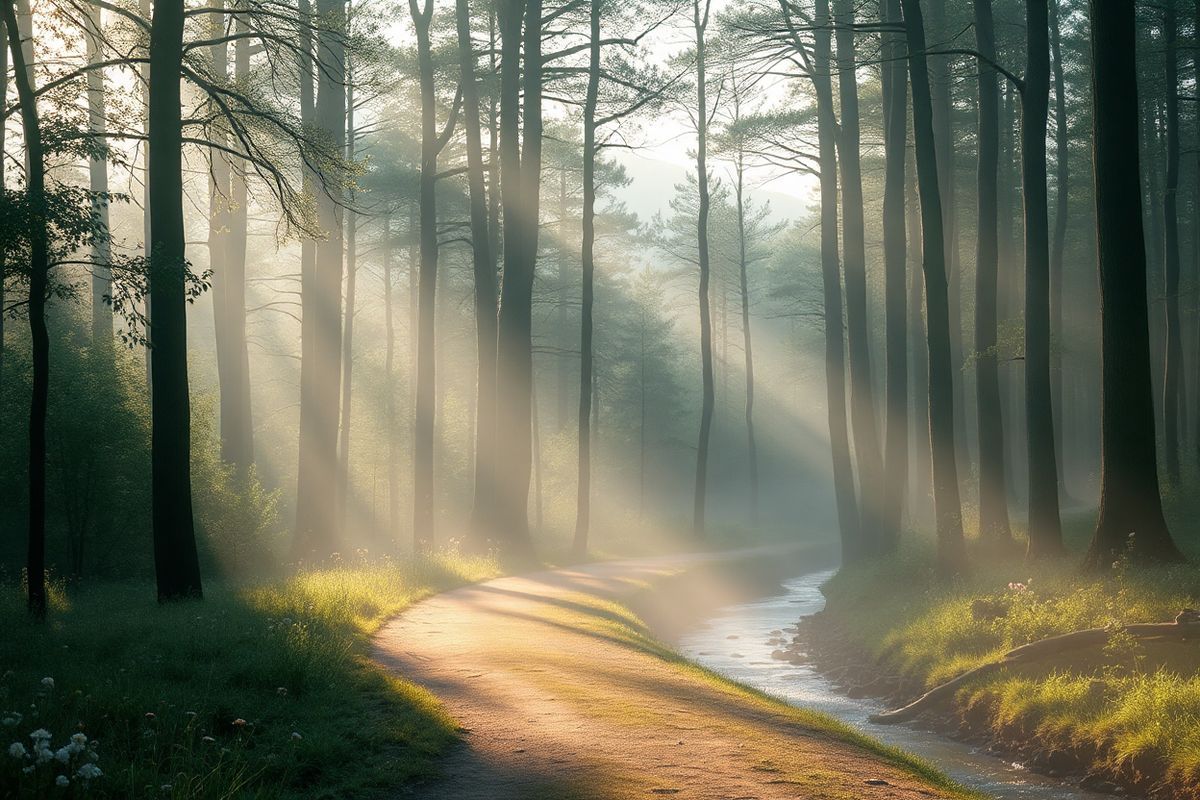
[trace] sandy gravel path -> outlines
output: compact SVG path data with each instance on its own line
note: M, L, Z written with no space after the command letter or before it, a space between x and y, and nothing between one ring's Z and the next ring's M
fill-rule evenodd
M859 746L830 738L786 705L760 699L670 659L639 635L612 600L631 594L648 581L686 569L710 556L675 556L591 565L497 580L444 593L417 604L384 627L376 639L375 658L387 667L434 692L461 726L464 740L446 759L443 779L408 790L407 795L435 800L511 800L646 797L713 798L916 798L953 796Z

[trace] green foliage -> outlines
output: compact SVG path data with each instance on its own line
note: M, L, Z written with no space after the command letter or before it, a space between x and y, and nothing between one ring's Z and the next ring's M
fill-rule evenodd
M215 798L344 797L385 785L393 788L431 771L434 757L453 740L453 725L429 694L374 667L367 657L370 635L384 620L432 591L495 575L494 563L443 552L419 561L345 564L246 589L223 584L208 587L204 602L153 605L153 586L134 583L88 587L56 598L49 626L28 621L20 593L9 589L0 596L0 622L10 634L0 641L0 797L41 797L58 775L67 774L71 786L62 796ZM19 742L32 752L31 732L48 730L56 750L74 733L85 734L104 776L85 782L60 762L10 756L9 746Z
M47 556L51 572L75 579L144 577L152 571L150 536L150 412L145 385L144 353L113 346L93 348L83 332L86 325L70 307L56 306L51 310L52 340L48 434L48 507ZM233 575L278 568L283 553L276 494L265 490L253 472L242 476L221 463L211 400L199 395L193 399L193 490L201 547L210 566ZM0 386L0 423L7 434L0 438L0 548L0 576L15 577L24 562L28 404L31 370L27 340L22 329L6 343L4 380Z

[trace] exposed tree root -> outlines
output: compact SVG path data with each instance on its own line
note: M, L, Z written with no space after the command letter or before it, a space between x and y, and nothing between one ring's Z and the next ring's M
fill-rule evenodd
M1009 651L996 661L981 665L931 689L915 701L901 708L871 716L870 721L878 723L897 723L911 720L924 711L952 696L959 687L971 680L988 675L1006 667L1031 663L1061 654L1066 651L1102 646L1107 643L1114 628L1092 628L1046 638L1020 646ZM1200 612L1186 608L1178 614L1174 621L1165 623L1144 623L1127 625L1120 630L1138 640L1151 639L1186 640L1200 637Z

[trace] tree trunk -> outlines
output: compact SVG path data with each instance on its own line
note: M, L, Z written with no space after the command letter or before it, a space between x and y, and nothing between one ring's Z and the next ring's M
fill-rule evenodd
M817 101L821 204L820 218L827 411L830 436L834 488L841 539L842 559L845 564L860 561L865 557L849 442L846 395L846 369L842 296L838 245L837 168L836 137L837 123L834 112L831 72L830 10L828 0L816 0L813 62L810 73ZM784 4L785 17L790 12Z
M185 270L186 259L182 175L182 134L180 80L183 52L184 8L183 0L162 0L155 4L150 40L149 135L149 196L152 209L150 281L152 347L152 519L157 590L159 601L201 596L202 590L194 528L190 474L190 407L187 364Z
M1066 432L1064 411L1065 407L1063 357L1067 339L1067 332L1064 322L1064 259L1069 207L1069 132L1059 16L1059 0L1049 0L1050 41L1053 64L1053 85L1055 94L1056 202L1055 224L1052 236L1050 264L1051 336L1054 345L1051 356L1052 400L1054 411L1056 458L1059 476L1059 494L1063 502L1068 502L1066 451L1064 443Z
M3 311L6 307L6 290L7 268L5 253L0 252L0 386L3 386L5 346L5 315ZM8 25L6 21L7 15L0 15L0 51L0 96L7 97L8 83ZM6 137L6 126L0 124L0 153L4 152ZM5 159L0 158L0 186L5 185Z
M477 549L483 550L490 533L488 526L494 508L496 419L497 283L485 177L477 79L477 61L471 38L469 2L465 0L456 0L456 21L463 100L463 118L467 149L474 292L474 310L476 326L477 366L474 476L474 492L471 530ZM498 196L494 182L491 196Z
M1025 85L1022 95L1022 185L1024 200L1026 293L1025 298L1025 360L1027 445L1029 464L1029 558L1056 556L1064 553L1060 516L1050 373L1050 280L1046 150L1046 141L1050 77L1047 0L1028 0L1026 4L1026 24L1028 39Z
M49 272L48 209L45 182L45 160L33 75L26 62L26 55L16 14L15 0L4 0L4 14L20 109L26 159L26 195L30 210L28 315L31 340L32 386L29 417L27 558L26 567L28 612L37 620L44 619L47 611L47 596L45 576L46 520L46 466L47 452L46 429L49 386L50 352L46 318Z
M109 210L108 201L99 197L108 193L108 163L106 158L89 158L89 185L93 195L92 208L101 229L91 249L91 325L93 345L101 347L111 347L113 334L113 316L111 304L111 237L109 231ZM89 136L107 145L106 102L103 70L94 68L87 73L88 126ZM103 60L102 12L98 6L89 5L85 10L86 16L85 39L89 66L93 67ZM2 307L2 290L0 290L0 307ZM0 283L4 271L0 268Z
M339 408L343 251L342 177L334 165L319 173L316 193L317 223L325 235L315 243L311 271L301 273L302 341L300 433L295 556L324 558L336 550L341 539L337 515L336 478ZM345 8L343 0L317 0L317 93L314 111L314 121L329 149L341 155L345 146Z
M1182 561L1165 523L1159 491L1151 381L1145 250L1138 151L1138 120L1134 0L1090 0L1092 69L1094 169L1101 299L1102 376L1100 517L1085 561L1091 568L1106 569L1127 550L1137 559Z
M904 50L902 33L886 33L883 42L884 63L882 70L884 113L883 129L884 143L883 238L885 313L885 375L886 397L883 508L880 533L882 550L891 552L896 548L901 527L904 492L908 482L908 416L908 335L906 289L905 170L907 127L907 77L903 62ZM899 0L883 0L882 9L885 22L894 25L903 24Z
M506 467L497 471L497 529L506 553L519 558L529 557L533 551L528 522L528 506L532 461L532 294L538 246L542 129L541 0L503 0L499 13L501 44L500 162L504 236L504 278L501 289L498 336L497 461ZM524 52L523 70L521 62L522 44Z
M698 440L693 506L693 536L703 538L706 533L706 510L708 459L715 400L714 395L712 328L709 291L710 275L710 262L708 224L710 201L707 165L708 109L706 86L706 31L709 19L710 0L693 0L693 22L696 48L697 112L696 116L697 138L696 164L698 185L697 240L699 275L698 296L700 332L702 383L701 416Z
M998 241L999 92L997 72L981 61L979 65L978 93L979 99L978 136L979 160L977 181L978 209L975 300L976 304L975 336L977 409L979 448L979 522L981 539L995 544L1012 545L1012 536L1009 522L1005 481L1004 431L1000 398L997 350ZM996 60L992 0L974 0L974 14L977 49L984 58Z
M601 0L590 0L589 32L590 36L588 77L583 118L582 229L581 249L582 279L580 333L580 370L577 445L577 510L572 554L581 559L587 552L590 523L591 476L591 412L593 372L593 339L595 204L596 118L600 76ZM644 442L641 447L644 466Z
M418 309L414 461L414 552L425 552L430 549L434 538L434 485L435 345L436 287L438 260L436 204L437 141L435 79L430 30L433 13L433 0L425 0L423 7L418 7L417 0L408 0L417 38L418 66L421 103L421 164L419 185L420 261L418 281Z
M567 185L567 169L565 161L560 169L559 180L557 234L557 261L556 324L557 336L566 337L568 328L567 298L569 290L569 261L570 249L567 245L568 238ZM562 348L557 354L556 360L555 423L557 432L565 431L568 423L568 401L571 359L569 352Z
M908 49L913 105L913 121L922 225L922 247L928 324L929 410L934 501L937 533L937 567L942 574L952 574L966 567L956 460L954 414L954 393L951 326L946 271L945 244L937 156L933 132L933 117L924 28L920 0L902 0Z
M852 0L835 0L835 23L841 119L838 152L841 176L842 226L848 349L850 373L850 411L855 459L858 467L861 532L864 547L873 552L878 548L881 534L883 504L882 463L877 426L870 363L870 339L868 323L865 235L860 152L860 133L854 35L854 13Z
M390 547L397 539L400 521L399 436L395 397L395 327L391 219L390 209L383 214L382 251L382 264L385 326L385 409L387 448L388 524L386 542Z
M735 190L738 232L739 258L739 284L741 307L745 378L745 415L750 492L750 512L751 527L757 530L759 523L759 474L757 446L754 423L754 402L755 398L754 369L747 263L744 190L744 154L739 151L736 163L736 183Z
M912 158L907 151L905 182L905 198L907 260L912 267L909 271L909 347L911 355L911 402L913 497L909 517L911 522L923 522L931 506L932 489L931 439L929 426L928 361L927 328L924 310L924 278L922 264L920 209L915 168L915 151Z
M354 189L350 188L345 216L345 310L342 326L341 359L341 419L339 428L337 490L336 496L339 513L338 524L345 530L351 512L350 477L350 453L352 421L353 377L353 343L356 299L358 218L354 208ZM354 82L349 57L347 61L346 114L346 140L345 153L347 162L354 162L356 141Z
M1181 327L1182 321L1179 298L1180 284L1180 260L1178 226L1178 192L1180 157L1179 122L1178 29L1176 0L1165 0L1164 23L1166 44L1165 53L1164 88L1166 97L1166 157L1165 190L1163 202L1163 258L1165 289L1166 351L1163 380L1164 440L1167 480L1177 485L1180 477L1180 416L1183 412L1181 401L1184 370Z

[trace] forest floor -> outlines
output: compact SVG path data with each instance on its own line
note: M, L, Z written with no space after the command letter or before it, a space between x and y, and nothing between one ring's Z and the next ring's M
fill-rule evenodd
M414 606L383 627L376 636L374 657L385 666L431 691L460 726L463 742L445 758L441 778L399 790L400 797L508 800L674 796L693 798L962 798L969 794L922 762L871 741L827 717L796 708L727 681L689 663L658 642L625 603L670 582L672 576L697 567L703 556L666 556L507 577L439 594Z

